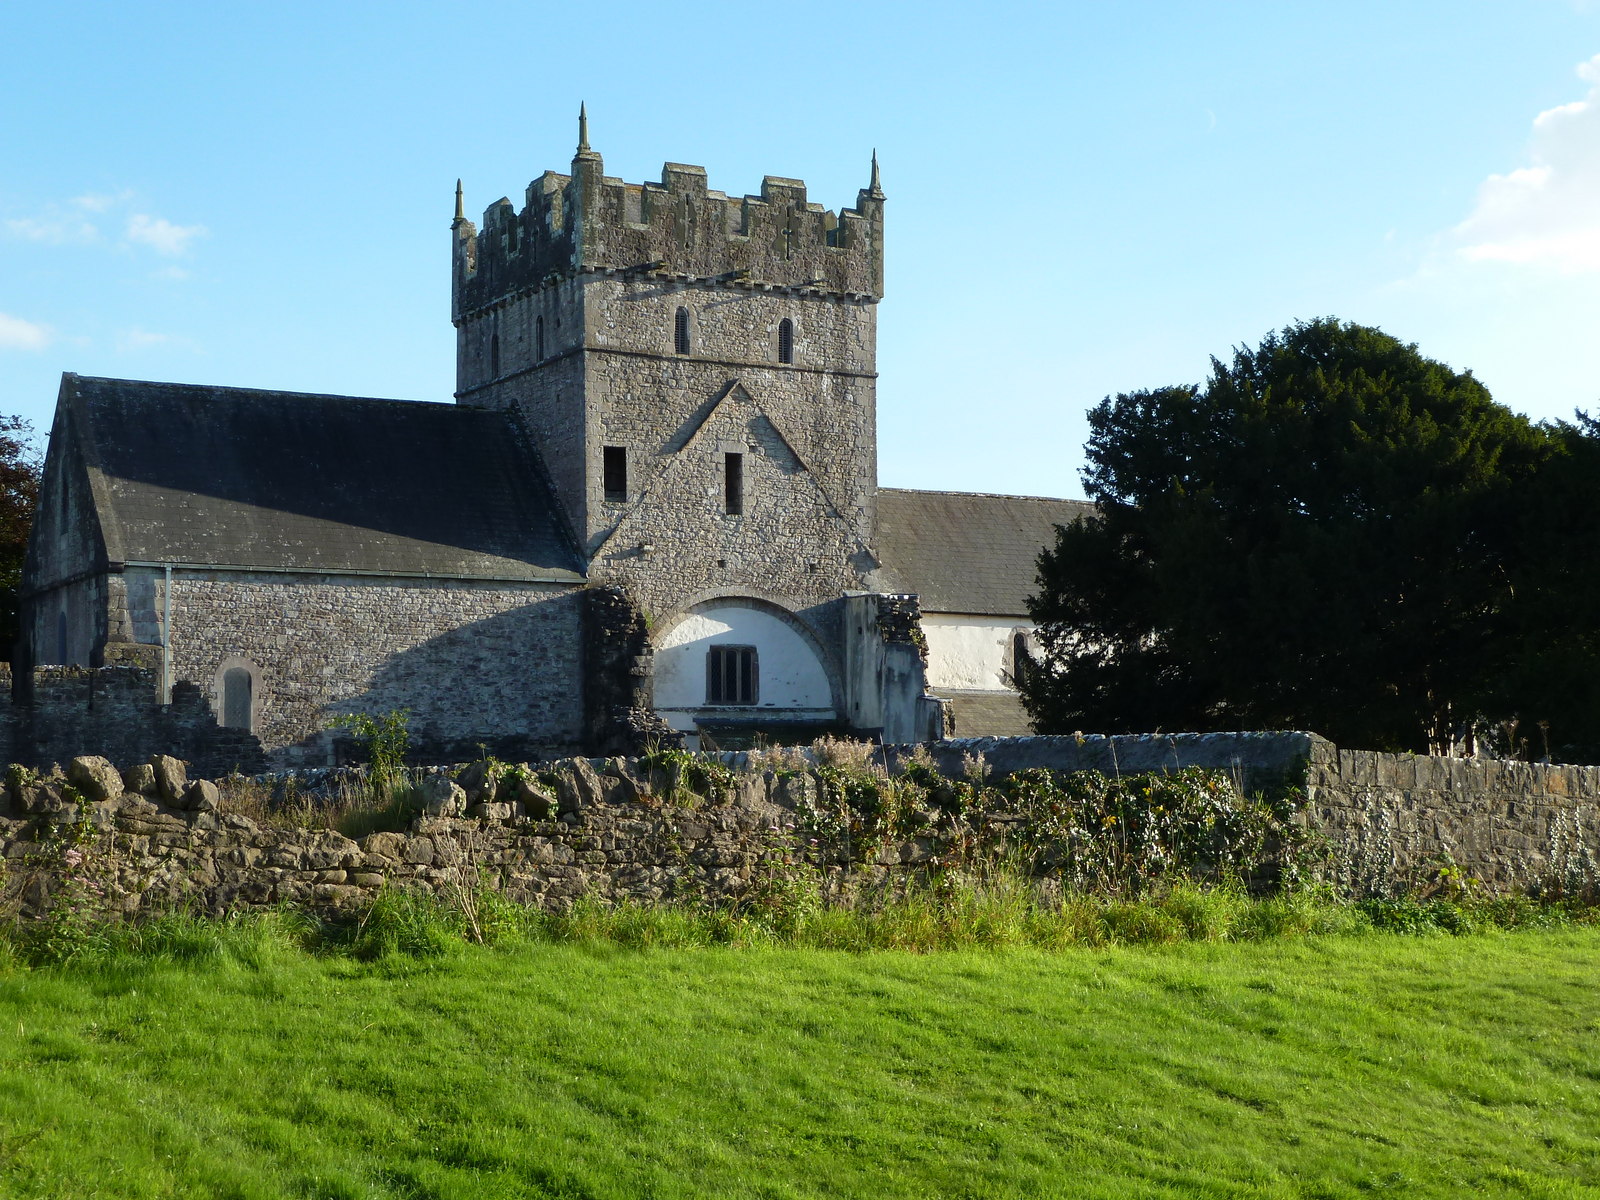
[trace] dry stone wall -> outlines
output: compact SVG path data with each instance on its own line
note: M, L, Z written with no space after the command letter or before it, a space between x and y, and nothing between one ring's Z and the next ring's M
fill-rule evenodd
M329 830L271 828L229 809L229 782L189 781L179 761L161 756L119 772L103 759L75 759L63 776L12 774L0 819L8 894L25 915L45 910L59 881L63 831L78 831L109 907L130 916L182 903L211 913L290 902L353 913L388 886L438 891L484 881L516 900L559 910L580 896L649 902L742 896L783 864L807 863L832 888L889 882L922 871L968 832L929 824L914 837L886 836L864 848L821 837L809 822L826 785L815 770L742 770L746 756L732 755L732 781L697 799L684 790L685 777L632 759L576 760L487 780L481 763L457 773L435 770L422 785L427 811L405 830L351 838ZM1594 888L1600 881L1600 769L1343 752L1316 735L1287 733L1165 737L985 739L934 745L933 754L952 774L973 769L981 752L991 770L1108 768L1125 772L1204 766L1233 773L1247 785L1280 789L1298 805L1298 819L1327 838L1344 885L1358 895L1436 880L1439 867L1453 864L1497 891ZM911 753L900 746L886 752L891 765Z
M1552 886L1568 892L1581 892L1600 884L1600 768L1497 760L1384 754L1339 749L1319 738L1308 758L1304 785L1306 820L1341 850L1337 882L1355 892L1382 892L1393 882L1425 878L1443 865L1453 864L1497 893Z

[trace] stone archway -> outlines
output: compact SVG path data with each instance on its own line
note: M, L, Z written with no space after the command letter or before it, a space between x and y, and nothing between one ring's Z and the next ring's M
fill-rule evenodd
M817 640L791 613L769 602L740 595L703 600L665 624L655 636L653 707L669 725L693 739L708 730L723 744L752 739L758 735L780 740L804 740L833 728L839 717L836 685Z

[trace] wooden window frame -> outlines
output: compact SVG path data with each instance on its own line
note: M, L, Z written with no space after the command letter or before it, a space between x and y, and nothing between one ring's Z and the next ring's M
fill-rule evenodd
M708 647L706 705L720 707L750 707L759 703L759 665L758 652L756 646L719 644Z

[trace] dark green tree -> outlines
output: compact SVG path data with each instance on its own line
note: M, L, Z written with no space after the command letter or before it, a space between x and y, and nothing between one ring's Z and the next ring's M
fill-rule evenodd
M18 611L23 562L37 499L42 465L28 440L32 430L28 422L16 417L0 417L0 656L10 657L12 647L19 633Z
M1520 494L1551 453L1551 433L1494 402L1483 385L1375 329L1324 319L1294 325L1214 366L1206 384L1110 396L1092 411L1084 481L1099 517L1067 528L1043 555L1032 615L1040 625L1045 661L1024 680L1024 700L1042 732L1303 728L1360 748L1425 749L1469 717L1508 718L1518 710L1507 681L1523 665L1516 640L1515 577L1522 561Z
M1516 699L1517 728L1511 739L1516 751L1536 758L1548 754L1566 761L1600 762L1600 423L1580 411L1573 422L1555 422L1547 428L1549 450L1536 476L1528 482L1510 511L1517 521L1516 553L1507 567L1514 599L1507 611L1507 636L1514 649L1507 667L1506 691Z

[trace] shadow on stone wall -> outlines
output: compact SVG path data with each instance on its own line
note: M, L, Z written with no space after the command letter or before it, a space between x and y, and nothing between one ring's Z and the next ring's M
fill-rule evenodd
M329 766L329 749L336 764L358 760L357 743L336 723L342 714L381 715L406 710L410 737L408 761L418 764L465 762L487 753L509 761L539 761L572 755L582 749L583 713L581 618L571 607L582 603L581 592L495 614L457 627L384 658L360 691L333 699L312 700L317 714L302 722L299 739L268 753L275 766Z
M88 751L119 761L142 761L161 753L189 761L199 775L214 776L236 771L257 772L265 769L266 758L259 740L247 731L220 727L208 699L196 685L182 680L174 686L171 705L159 705L159 671L148 666L118 665L95 668L64 666L35 667L19 680L13 678L9 667L0 664L0 749L5 761L36 768L65 762Z

